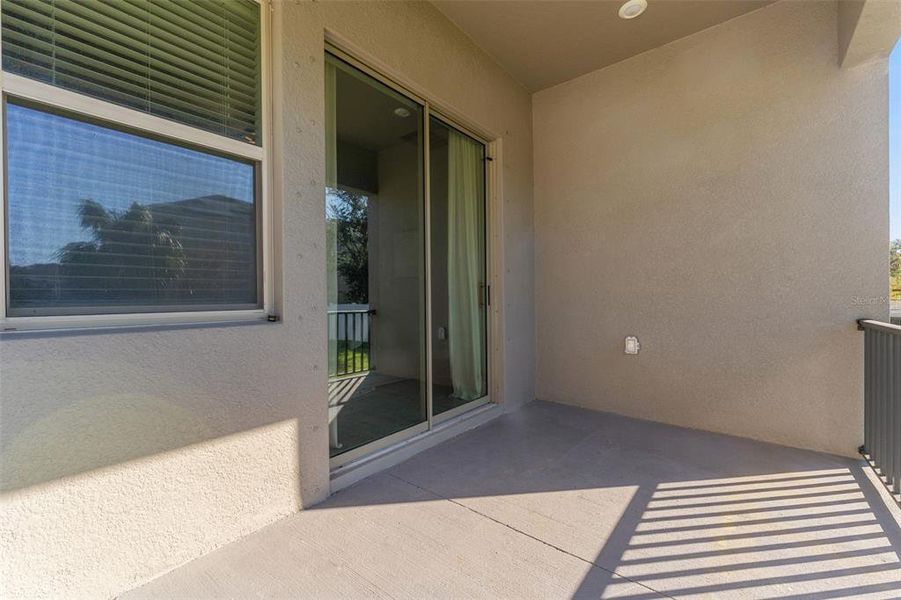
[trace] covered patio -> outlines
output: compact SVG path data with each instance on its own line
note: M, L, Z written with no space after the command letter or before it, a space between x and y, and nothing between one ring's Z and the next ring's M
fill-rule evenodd
M278 522L173 571L122 598L420 598L424 597L605 598L897 598L901 591L901 512L862 461L537 401L334 495L326 502Z
M321 599L552 600L572 598L901 598L901 180L901 0L0 0L0 184L0 599Z

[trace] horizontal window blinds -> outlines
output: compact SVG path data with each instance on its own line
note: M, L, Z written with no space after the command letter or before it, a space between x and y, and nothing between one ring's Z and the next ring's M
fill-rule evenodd
M260 109L261 103L260 6L252 0L114 0L2 0L2 52L3 70L259 146L261 141Z
M231 159L139 136L57 114L48 113L10 101L6 106L9 290L8 311L11 316L60 315L103 313L179 311L260 307L256 166L250 161Z

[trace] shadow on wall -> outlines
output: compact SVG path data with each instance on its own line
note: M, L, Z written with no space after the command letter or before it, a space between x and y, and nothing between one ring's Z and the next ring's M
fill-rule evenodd
M582 560L589 568L574 597L652 598L695 595L796 598L853 597L864 593L901 591L901 528L860 461L537 401L518 412L418 456L390 471L387 476L409 485L360 486L339 493L313 510L422 501L424 492L437 500L448 500ZM648 589L647 594L634 593L634 581Z

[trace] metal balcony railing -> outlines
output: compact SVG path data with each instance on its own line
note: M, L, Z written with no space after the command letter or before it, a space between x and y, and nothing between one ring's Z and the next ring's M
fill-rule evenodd
M872 320L859 320L859 329L865 332L864 445L859 449L896 499L901 504L901 326Z
M368 372L373 369L371 350L372 346L372 318L377 312L373 309L360 309L356 310L328 310L328 323L330 343L334 355L329 365L329 377L338 377Z

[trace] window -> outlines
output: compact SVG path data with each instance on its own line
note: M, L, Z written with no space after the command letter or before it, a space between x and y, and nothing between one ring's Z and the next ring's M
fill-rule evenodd
M102 1L46 0L2 0L3 70L9 74L16 74L234 138L259 144L260 68L260 6L251 0L180 2L173 0Z
M6 109L7 162L10 284L9 312L11 316L86 311L140 310L225 305L247 308L257 306L256 219L254 208L254 164L221 157L9 102Z
M185 3L169 0L114 2L59 0L2 0L2 38L5 213L5 316L10 318L116 314L247 310L259 314L265 306L263 197L265 192L263 94L263 26L261 4L254 0L229 0Z

